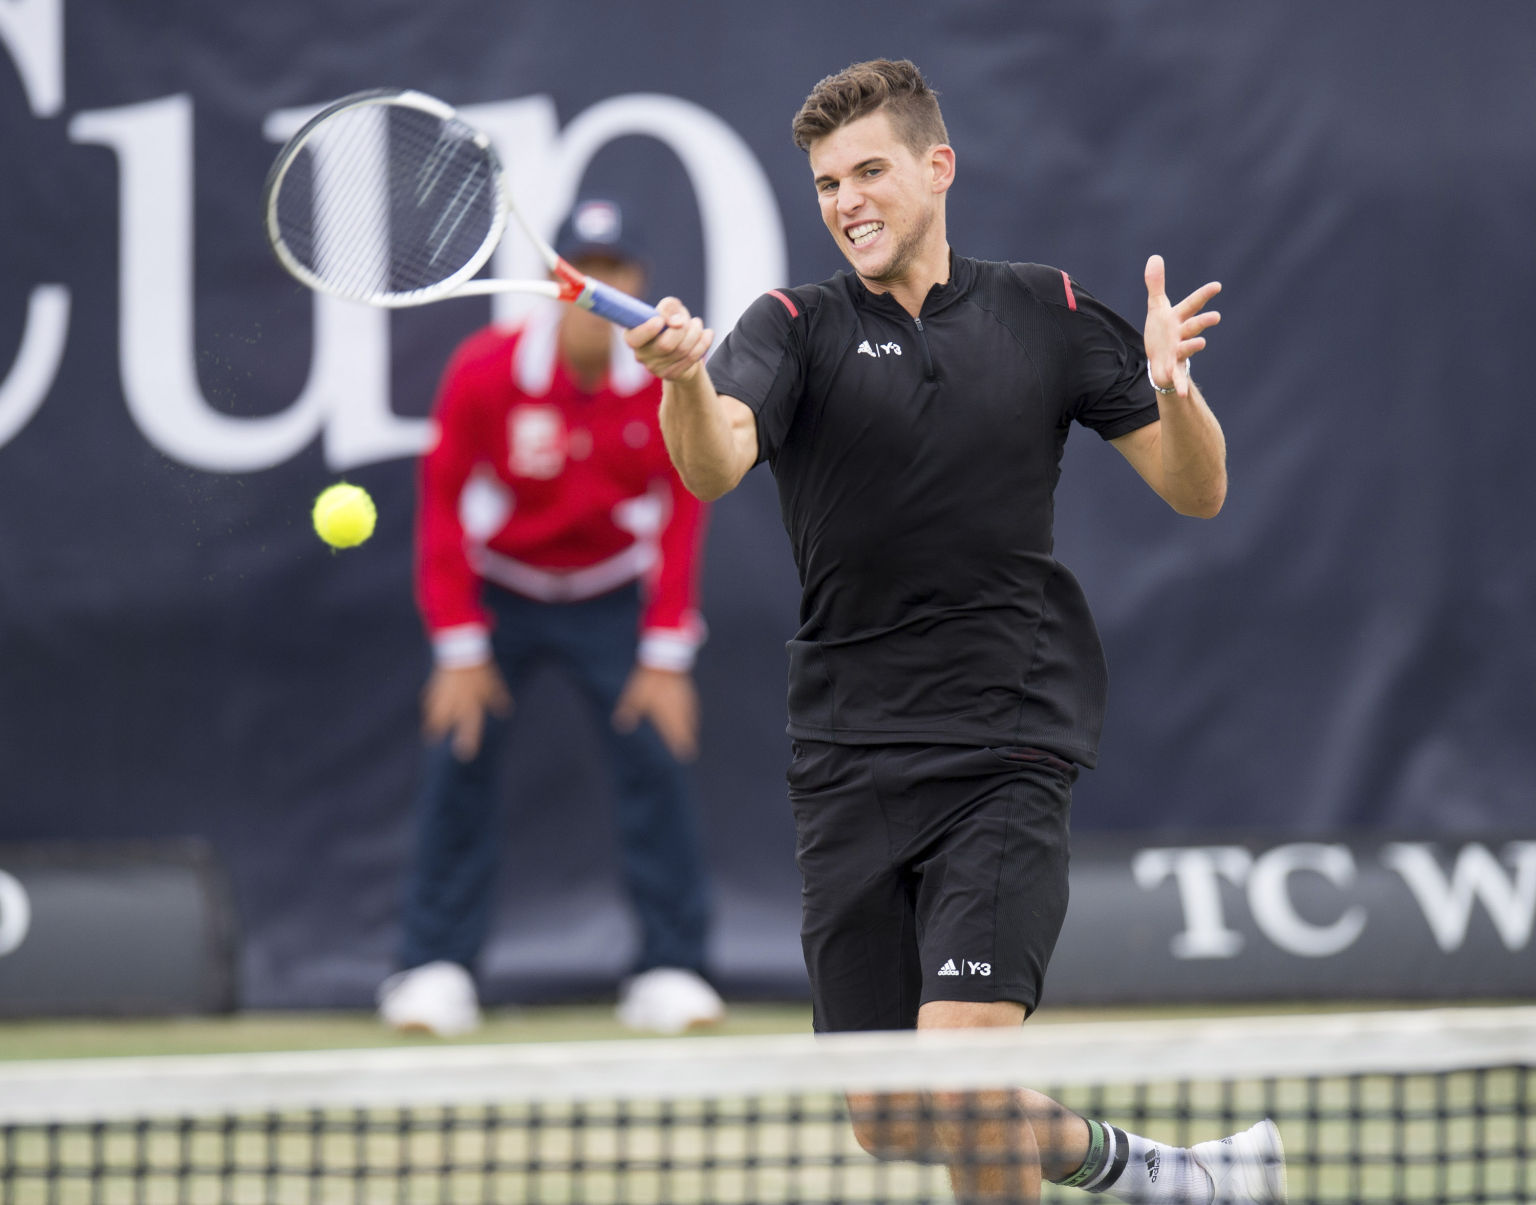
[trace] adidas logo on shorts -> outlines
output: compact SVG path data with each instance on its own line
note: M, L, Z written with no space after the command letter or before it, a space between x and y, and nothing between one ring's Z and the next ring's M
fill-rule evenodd
M953 959L949 959L936 973L940 976L959 976L960 972Z

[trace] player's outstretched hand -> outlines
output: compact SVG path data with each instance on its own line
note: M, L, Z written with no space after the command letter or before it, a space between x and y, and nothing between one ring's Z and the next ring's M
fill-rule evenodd
M435 668L423 692L423 731L429 740L438 741L451 736L454 754L461 761L470 761L477 755L482 741L486 715L506 716L512 709L511 695L494 664L488 662L478 665Z
M649 720L673 756L681 762L691 762L698 754L699 707L696 689L689 673L637 665L628 678L612 717L614 729L625 733L633 731L642 720Z
M1154 254L1147 261L1145 279L1148 295L1148 309L1144 337L1144 346L1153 382L1162 388L1172 384L1180 397L1188 397L1190 386L1188 359L1207 345L1202 333L1219 322L1221 317L1218 311L1205 311L1204 306L1222 289L1219 282L1208 282L1175 305L1170 303L1165 291L1165 269L1162 257Z
M713 331L704 327L701 319L692 316L678 299L668 296L657 304L658 317L627 331L625 337L640 363L660 379L676 381L685 379L695 372L712 344Z

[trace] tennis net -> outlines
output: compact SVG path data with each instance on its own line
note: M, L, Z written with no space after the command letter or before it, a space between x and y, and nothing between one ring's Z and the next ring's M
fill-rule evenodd
M901 1109L978 1108L1013 1084L1041 1089L1075 1111L1178 1146L1224 1136L1271 1116L1285 1138L1290 1202L1536 1202L1536 1008L1516 1007L1109 1023L1037 1024L1008 1032L778 1036L23 1062L0 1065L0 1201L7 1205L84 1203L492 1202L561 1205L722 1205L954 1201L943 1166L874 1159L853 1138L844 1093L870 1094ZM970 1149L981 1163L1010 1157L980 1143ZM1046 1201L1090 1200L1048 1183Z

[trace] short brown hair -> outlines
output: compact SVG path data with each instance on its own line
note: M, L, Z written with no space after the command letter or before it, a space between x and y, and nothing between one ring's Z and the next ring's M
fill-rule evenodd
M812 143L845 125L882 109L887 111L895 134L918 155L935 145L949 142L936 94L912 62L880 59L857 63L821 80L808 96L793 120L792 133L796 147L807 152Z

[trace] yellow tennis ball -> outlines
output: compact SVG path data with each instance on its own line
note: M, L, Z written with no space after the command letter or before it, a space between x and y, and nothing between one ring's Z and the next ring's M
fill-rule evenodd
M312 515L314 527L321 539L334 548L354 547L366 541L374 531L377 515L375 504L365 489L349 483L337 483L327 488L315 500Z

